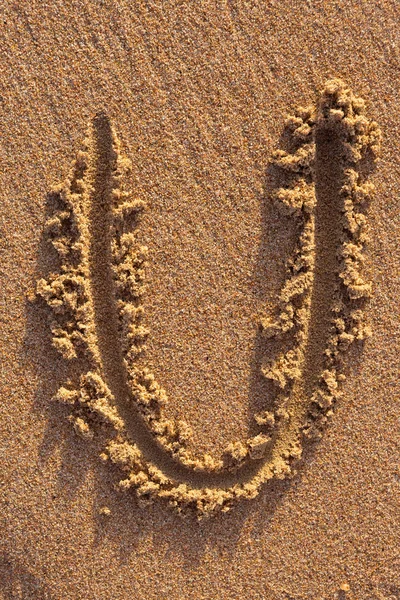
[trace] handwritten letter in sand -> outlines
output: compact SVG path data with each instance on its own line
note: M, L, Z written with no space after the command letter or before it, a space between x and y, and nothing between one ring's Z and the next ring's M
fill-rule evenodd
M147 331L144 321L144 303L146 248L138 244L135 233L145 202L133 198L126 188L130 164L121 154L120 144L107 116L99 113L89 124L87 135L66 182L51 192L57 208L46 224L46 235L60 256L60 270L37 282L37 293L51 308L50 323L54 347L67 359L80 367L58 391L56 399L71 405L70 419L77 434L87 439L108 439L101 449L101 458L119 466L123 475L119 485L120 490L133 489L141 500L163 499L181 512L195 511L199 517L229 510L238 500L255 498L265 481L291 476L307 439L320 436L340 394L343 353L355 340L363 340L369 333L363 319L363 308L371 288L362 278L363 248L366 238L366 219L362 208L373 192L373 185L365 181L363 162L374 159L379 150L380 133L377 124L366 117L364 102L350 91L341 80L328 80L316 106L298 110L285 123L289 137L288 149L275 151L271 161L286 183L272 194L278 210L296 220L297 244L287 265L287 277L277 300L275 317L261 317L259 326L266 338L275 339L281 349L272 362L263 361L262 374L277 386L276 405L253 416L260 432L251 438L230 443L222 456L196 455L187 446L192 432L188 423L167 419L164 408L168 400L165 390L148 369L138 366L138 356L144 353Z

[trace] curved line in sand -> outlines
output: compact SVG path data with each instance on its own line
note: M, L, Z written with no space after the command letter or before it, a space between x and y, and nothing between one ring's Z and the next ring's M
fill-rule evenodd
M110 231L112 230L112 157L114 151L113 134L110 122L104 114L95 117L92 123L92 144L95 167L93 169L94 178L91 188L91 208L88 216L89 230L89 263L91 293L93 302L96 337L104 380L116 401L119 413L123 419L130 437L139 447L145 459L161 468L164 474L181 482L187 483L196 488L226 488L238 483L245 483L252 480L262 465L266 463L269 456L256 460L246 457L245 462L230 472L223 469L210 471L203 469L195 470L169 455L152 434L137 407L128 383L128 374L121 348L121 342L118 325L118 311L112 267L113 259L111 249ZM316 360L316 354L321 353L319 337L326 338L330 324L329 308L335 280L335 271L326 273L325 262L320 260L321 264L316 280L318 286L320 275L329 281L329 289L321 302L320 294L316 295L313 303L318 305L318 309L327 314L328 318L320 318L317 326L312 328L312 335L308 336L307 345L313 349L312 358L308 363L307 377L310 381L310 385L301 387L311 387L311 379L316 383L317 375L316 366L320 361ZM329 256L328 265L335 261L335 255L339 239L335 234L332 244L324 248L325 242L323 238L318 240L318 250L325 257ZM328 228L326 205L330 202L322 199L317 204L325 204L325 211L319 209L320 217L323 221L319 228L322 232ZM339 212L337 208L329 211L330 228L334 222L338 232ZM330 165L335 165L335 161L329 161Z
M119 465L128 477L119 484L122 489L135 488L141 498L163 497L180 510L191 507L201 514L229 509L235 499L255 497L265 480L289 476L294 461L301 456L303 437L323 426L338 395L340 353L355 339L364 339L366 331L361 318L361 308L369 289L360 276L364 218L354 207L372 192L371 184L362 184L356 169L366 149L378 150L379 131L376 124L363 117L363 103L337 79L327 83L318 107L300 110L287 121L294 145L290 152L278 151L274 157L275 165L291 176L290 182L274 194L282 210L296 218L299 225L299 239L285 285L278 300L279 313L275 321L261 320L266 337L290 338L293 344L263 371L265 376L276 382L280 393L280 404L275 413L278 425L270 436L261 433L244 444L239 442L230 449L233 464L227 469L220 460L193 458L187 450L181 429L164 417L162 406L166 395L150 373L136 370L134 359L144 338L141 302L144 259L126 222L143 208L140 202L130 200L122 185L128 167L120 154L119 143L106 115L97 115L91 123L83 152L79 154L70 179L56 191L62 207L48 223L49 235L62 260L61 272L39 282L37 291L54 310L53 343L66 358L80 356L86 363L79 382L60 389L57 398L74 406L74 428L83 437L92 437L96 417L110 424L113 433L102 457ZM260 415L260 428L269 427L271 415Z
M140 448L145 459L159 466L166 475L175 479L188 482L195 487L214 486L214 487L229 486L236 482L250 480L259 465L246 465L232 477L227 477L226 473L217 474L196 472L169 456L157 442L136 406L127 382L128 376L122 353L118 322L118 312L113 274L110 232L111 228L111 200L112 156L114 152L113 133L109 119L104 115L97 115L92 122L93 146L96 165L95 170L95 178L92 188L89 221L90 248L89 255L90 283L94 309L94 319L101 366L105 381L116 401L119 413L123 419L130 437Z

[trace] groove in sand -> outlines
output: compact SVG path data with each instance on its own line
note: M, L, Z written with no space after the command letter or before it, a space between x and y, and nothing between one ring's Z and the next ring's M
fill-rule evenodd
M303 439L320 434L339 394L341 354L354 340L366 337L361 308L370 290L361 278L361 252L365 237L365 219L356 207L372 193L372 184L362 184L356 168L366 151L378 152L379 130L375 123L366 119L363 104L340 80L328 81L317 106L299 110L287 120L292 146L289 152L276 151L272 160L287 180L274 194L278 208L296 220L299 240L288 268L287 279L277 300L277 319L262 318L260 325L266 337L281 340L283 349L272 364L262 365L264 376L276 383L279 393L275 410L254 415L261 432L247 441L230 444L222 458L192 456L185 445L191 430L185 423L167 420L163 410L167 395L151 373L138 367L135 359L143 350L147 333L142 323L143 314L142 299L146 249L137 246L134 228L144 203L131 199L124 187L129 168L107 116L98 114L89 125L87 138L66 183L54 190L61 207L47 223L47 232L62 261L60 272L38 282L37 291L53 309L53 343L66 359L80 358L82 370L79 380L62 385L56 398L73 406L71 419L78 434L93 439L99 419L108 426L109 440L100 456L118 465L126 475L119 485L120 489L135 489L139 499L164 498L181 512L193 508L199 516L227 510L240 498L253 499L267 480L289 476L302 453Z

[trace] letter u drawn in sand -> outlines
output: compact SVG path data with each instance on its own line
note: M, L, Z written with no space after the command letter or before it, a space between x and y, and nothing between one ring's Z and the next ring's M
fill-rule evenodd
M366 220L362 208L373 192L373 185L365 181L361 167L365 157L377 157L381 135L377 124L366 117L364 102L353 94L340 79L328 80L315 106L298 110L287 121L289 148L274 152L271 161L284 176L286 183L273 193L277 208L296 221L297 240L273 318L262 317L259 324L264 336L281 342L281 349L272 362L263 362L262 373L278 387L275 406L254 416L260 433L248 439L230 443L221 457L195 455L187 448L191 433L188 423L172 421L165 416L166 393L150 371L138 365L138 356L143 353L148 332L145 326L143 306L147 249L138 244L135 234L145 203L132 197L126 187L131 163L121 155L120 144L107 116L99 113L89 124L87 135L66 182L54 189L53 196L58 208L46 224L46 234L60 256L60 270L37 282L37 294L51 306L50 324L55 348L67 359L79 364L79 371L59 389L55 399L71 405L70 419L77 434L92 440L100 429L108 439L99 456L119 466L123 476L118 486L122 490L133 489L142 501L162 498L183 514L194 510L199 517L229 510L238 500L255 498L266 481L291 476L307 439L319 437L340 393L342 354L356 340L363 340L369 333L363 319L363 308L371 287L362 279L363 247L366 240Z

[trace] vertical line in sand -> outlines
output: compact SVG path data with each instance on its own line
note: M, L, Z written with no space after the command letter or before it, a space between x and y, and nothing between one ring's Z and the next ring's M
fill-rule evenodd
M342 214L343 202L340 195L343 179L343 143L335 127L317 126L316 133L316 150L314 171L316 200L315 217L315 253L314 282L311 297L311 304L309 324L309 335L306 349L303 373L304 394L309 399L324 368L324 351L327 347L331 331L332 313L331 309L338 284L338 252L341 244L342 226Z
M107 384L115 395L125 392L119 366L123 358L117 343L109 344L118 331L118 322L117 313L114 309L115 299L111 296L114 286L111 266L112 262L110 233L111 216L112 167L115 162L111 125L107 117L102 114L97 114L92 121L91 160L89 178L89 206L88 211L90 283L93 302L97 343L99 348L103 370Z
M335 128L317 124L315 135L316 152L313 176L316 196L314 241L315 247L314 275L310 301L310 308L301 378L294 387L290 404L295 417L293 425L298 427L304 417L324 367L325 356L324 351L327 347L332 325L332 305L334 301L338 284L338 251L341 243L343 202L340 195L344 172L343 151L343 142Z

